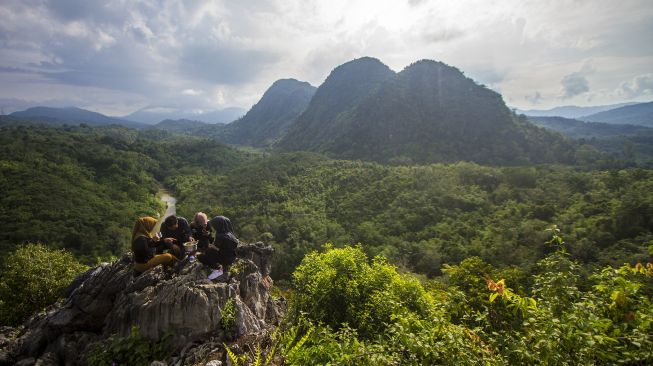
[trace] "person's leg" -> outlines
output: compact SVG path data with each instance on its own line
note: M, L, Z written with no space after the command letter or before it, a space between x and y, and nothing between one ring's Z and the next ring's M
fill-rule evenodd
M134 268L137 272L141 273L145 271L158 265L164 265L172 263L176 259L173 255L168 253L156 255L152 258L146 263L134 263Z

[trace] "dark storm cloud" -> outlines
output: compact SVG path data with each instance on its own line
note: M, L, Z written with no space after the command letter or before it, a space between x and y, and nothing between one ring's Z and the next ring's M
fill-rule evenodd
M564 93L564 98L570 98L583 93L589 91L589 85L587 80L581 73L575 72L565 76L561 81L563 87Z

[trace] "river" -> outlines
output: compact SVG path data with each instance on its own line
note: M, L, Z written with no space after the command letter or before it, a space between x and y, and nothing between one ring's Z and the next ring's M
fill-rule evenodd
M170 192L164 189L160 189L156 195L159 200L166 203L166 210L164 214L160 218L155 228L155 232L159 232L161 223L168 217L172 215L176 215L176 202L177 202L176 198L171 195Z

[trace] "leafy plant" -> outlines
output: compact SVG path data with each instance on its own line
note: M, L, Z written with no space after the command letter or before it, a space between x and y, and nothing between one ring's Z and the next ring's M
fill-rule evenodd
M12 253L5 257L0 266L0 324L15 325L22 323L27 317L53 303L62 296L64 291L75 278L79 274L89 268L78 262L69 251L50 249L40 244L28 244L19 247Z
M146 366L155 360L164 360L170 356L171 352L168 343L172 333L167 331L159 341L153 342L141 336L138 326L133 326L129 336L123 337L112 336L94 346L89 353L87 360L88 364L99 366L120 366L124 365L135 366Z
M221 317L220 322L224 330L228 330L232 329L237 319L237 316L235 304L232 298L229 298L226 302L224 306L221 310Z

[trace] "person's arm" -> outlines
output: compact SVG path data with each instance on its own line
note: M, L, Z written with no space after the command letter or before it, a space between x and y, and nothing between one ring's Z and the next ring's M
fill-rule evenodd
M160 244L161 240L162 239L158 236L158 232L157 235L155 237L148 239L148 247L151 248L155 248Z

